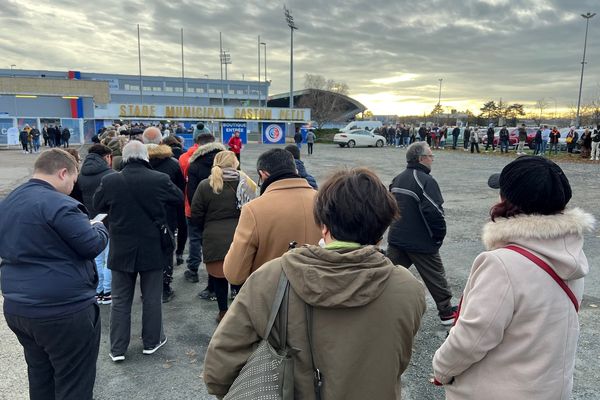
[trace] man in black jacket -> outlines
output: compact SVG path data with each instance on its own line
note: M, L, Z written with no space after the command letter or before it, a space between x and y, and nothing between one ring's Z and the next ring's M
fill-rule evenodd
M150 164L154 170L167 174L173 184L179 188L182 192L185 190L185 181L177 160L173 157L173 153L170 146L162 144L162 136L160 130L155 127L150 127L145 129L142 135L142 140L147 146ZM174 292L171 287L173 272L173 257L171 255L169 264L165 266L163 273L163 295L162 299L163 303L170 301L174 296ZM169 207L167 210L167 220L169 228L173 233L178 228L178 214L184 215L184 206L180 207Z
M83 205L68 196L77 178L77 163L71 155L60 149L51 149L42 153L36 160L32 179L15 189L0 205L0 226L1 288L4 299L4 315L9 327L16 335L23 348L28 369L30 399L92 399L101 329L99 308L95 300L95 291L98 280L93 260L106 246L109 233L101 223L91 223Z
M214 158L217 153L226 149L223 144L215 142L215 137L209 133L202 133L197 136L196 141L199 145L190 158L190 162L187 174L187 197L190 205L197 188L201 181L208 178L210 176ZM190 237L190 243L188 264L187 269L184 273L185 279L191 282L199 282L198 271L201 261L202 263L201 249L192 244L192 237L201 237L202 233L201 228L189 221L188 228L188 233ZM200 292L199 296L203 299L216 299L212 280L209 274L207 287Z
M406 153L407 167L405 171L395 177L390 186L390 190L396 197L403 217L391 225L388 235L388 246L387 255L394 264L401 265L408 268L414 264L437 305L439 315L443 325L451 325L454 321L454 313L457 309L451 305L452 294L445 277L445 271L439 252L446 233L446 226L443 207L443 199L438 184L430 174L434 157L430 148L425 142L416 142L409 146Z
M131 334L131 308L138 273L140 277L140 285L143 296L142 305L142 326L143 354L152 354L165 343L167 339L163 332L161 302L163 269L168 263L173 250L171 246L162 240L162 227L167 224L166 209L170 206L180 207L183 203L183 194L171 181L166 174L153 170L148 161L148 153L144 144L138 141L130 141L123 149L123 168L121 172L105 176L94 196L93 205L100 212L108 213L110 236L109 266L112 271L112 301L110 331L110 356L113 361L124 361Z
M112 150L107 146L100 144L94 144L88 150L88 154L84 160L81 169L76 185L79 187L83 203L90 214L90 218L95 218L98 212L93 205L93 196L100 184L103 177L112 173L117 173L111 168L112 162ZM95 259L99 280L96 290L96 297L99 304L112 304L111 288L112 276L111 272L107 265L109 246L107 245L103 251Z
M460 135L460 129L457 125L452 131L453 140L453 144L452 147L454 151L457 147L458 139Z

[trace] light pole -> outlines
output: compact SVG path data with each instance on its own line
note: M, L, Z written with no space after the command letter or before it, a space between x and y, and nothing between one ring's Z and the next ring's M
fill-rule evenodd
M443 78L440 78L438 79L439 83L439 89L438 102L437 122L439 126L439 116L441 112L441 98L442 86Z
M186 90L185 84L184 63L184 39L183 28L181 28L181 65L182 85L182 99L184 107L185 105L185 88Z
M597 14L588 12L587 14L581 14L582 17L586 19L586 27L584 43L584 47L581 72L578 100L577 109L576 122L576 126L579 127L580 123L580 108L582 89L585 62L586 51L589 20Z
M258 107L261 107L261 92L260 88L261 76L261 66L260 57L261 59L260 50L260 43L261 43L260 39L260 35L258 35L257 42L257 49L258 59L257 64L258 70L257 74L258 78Z
M143 104L143 88L142 69L141 52L140 31L140 26L141 25L137 24L137 31L138 51L139 72L140 90L140 104L144 105Z
M284 6L284 13L288 26L290 29L291 36L290 55L290 83L289 108L294 108L293 89L293 36L294 30L298 30L298 27L296 26L290 11L287 7Z
M267 81L267 44L264 42L260 42L260 45L264 46L264 78L265 84Z
M267 89L267 94L265 97L264 106L267 107L268 92L267 79L267 55L266 46L267 46L265 42L260 42L260 45L264 46L264 78L265 86Z

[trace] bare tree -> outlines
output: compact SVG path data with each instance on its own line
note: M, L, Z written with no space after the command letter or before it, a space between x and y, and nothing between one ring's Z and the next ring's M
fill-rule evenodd
M543 117L543 111L548 108L549 104L544 97L540 99L536 100L535 107L540 110L539 119L539 123L541 124Z
M343 105L338 95L347 95L349 90L348 84L342 82L338 82L331 79L327 79L320 75L306 74L304 87L307 89L314 89L302 97L299 103L300 107L311 109L311 115L317 126L317 128L321 128L325 123L331 122L337 118L343 110Z

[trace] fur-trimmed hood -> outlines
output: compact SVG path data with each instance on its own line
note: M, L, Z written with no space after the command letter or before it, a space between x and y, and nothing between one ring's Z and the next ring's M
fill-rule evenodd
M208 143L204 145L199 146L194 152L190 158L189 162L192 163L198 158L204 155L213 151L223 151L227 150L225 146L221 143L217 142L211 142L213 143Z
M497 218L495 222L489 222L483 227L482 241L487 250L494 250L510 244L515 244L530 250L543 257L564 280L576 279L585 275L588 271L588 263L582 249L584 233L594 230L595 218L591 215L578 208L573 208L560 214L550 215L521 215L509 218Z
M149 159L162 159L169 158L173 157L173 152L171 147L163 144L159 145L153 144L146 144L147 149L148 151Z

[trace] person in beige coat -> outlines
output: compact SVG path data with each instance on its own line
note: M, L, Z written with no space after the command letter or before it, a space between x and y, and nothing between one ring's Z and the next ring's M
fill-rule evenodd
M225 276L230 283L239 285L244 283L249 276L266 262L280 256L288 249L290 242L296 242L301 245L306 244L317 244L321 238L321 233L313 218L313 205L316 193L303 177L298 176L293 156L283 149L271 149L261 155L257 161L257 168L261 182L261 196L242 207L241 213L231 246L225 258L223 267Z
M281 273L285 272L290 284L286 347L299 350L294 356L294 398L306 400L315 399L311 353L308 341L305 303L312 307L312 351L316 368L320 369L322 380L321 397L328 400L401 399L400 378L410 361L413 342L425 310L424 287L406 268L396 266L376 248L392 219L399 213L396 201L376 175L366 168L338 172L319 190L314 212L326 244L325 248L309 245L294 249L262 266L249 277L213 336L206 354L203 377L209 392L219 397L225 395L263 335ZM276 326L268 339L278 348L279 333Z
M578 316L575 305L565 290L544 270L522 254L505 246L512 245L525 250L544 261L572 291L578 308L583 296L584 278L589 269L586 257L582 249L584 232L593 229L594 218L577 208L565 210L572 194L569 182L558 165L542 157L523 156L508 164L501 172L490 177L489 186L500 189L501 201L491 209L492 221L485 225L482 237L486 250L475 259L464 293L458 319L442 346L436 352L433 361L435 379L444 385L447 400L487 399L567 400L571 398L576 348L579 332Z

